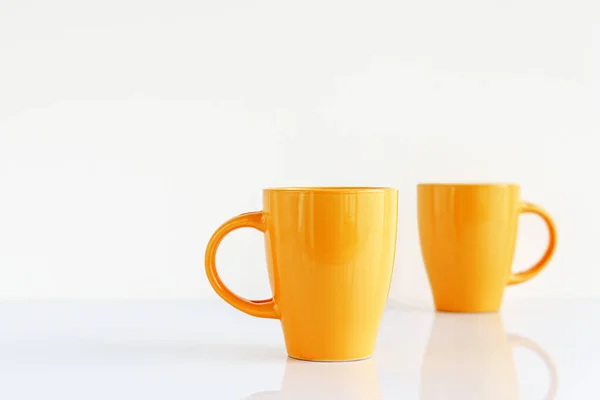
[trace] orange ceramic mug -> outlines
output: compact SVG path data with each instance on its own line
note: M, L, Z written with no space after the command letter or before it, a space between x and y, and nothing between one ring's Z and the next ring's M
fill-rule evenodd
M418 218L421 249L437 311L466 312L488 312L500 310L505 286L524 282L534 277L547 265L555 249L556 230L550 215L538 206L520 200L520 186L513 184L420 184L418 188ZM517 236L518 218L521 213L533 213L539 215L546 223L549 233L549 244L542 258L531 268L523 272L512 273L511 268Z
M207 247L205 257L206 274L215 292L232 306L248 314L258 317L280 319L289 356L303 360L326 361L356 360L370 357L373 353L380 323L390 286L395 255L398 201L396 189L367 187L315 187L311 188L277 188L263 190L263 210L240 215L224 223L212 236ZM265 300L247 300L231 292L221 280L216 270L215 259L218 246L227 233L241 227L252 227L264 233L268 271L273 297Z

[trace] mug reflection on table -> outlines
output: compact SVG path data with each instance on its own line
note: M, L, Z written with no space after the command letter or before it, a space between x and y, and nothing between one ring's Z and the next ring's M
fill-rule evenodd
M524 347L536 353L546 363L550 376L550 384L544 399L555 399L557 387L557 374L555 365L548 354L533 341L516 335L506 334L502 322L501 315L497 313L488 313L484 314L436 314L432 327L421 370L421 400L459 399L464 400L496 400L510 400L519 398L519 389L515 364L513 358L513 350L517 347Z
M333 399L356 400L374 400L383 399L374 359L369 359L355 362L333 363L309 363L289 358L286 363L284 375L280 390L260 392L245 398L245 400L306 400Z

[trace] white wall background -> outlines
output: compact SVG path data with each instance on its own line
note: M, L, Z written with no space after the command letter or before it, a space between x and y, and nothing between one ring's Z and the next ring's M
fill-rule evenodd
M559 230L559 246L551 266L532 282L508 289L507 297L599 296L600 192L599 186L600 76L600 7L593 1L481 1L455 0L340 2L106 0L102 2L1 0L0 5L0 299L216 298L203 274L203 248L214 229L232 215L261 208L261 188L276 185L388 185L400 188L400 219L396 269L391 297L402 301L431 302L417 238L415 186L420 181L516 181L522 184L523 199L541 204L555 217ZM260 234L247 230L236 232L222 245L218 260L224 281L245 296L267 298L269 290ZM547 238L542 221L525 215L521 227L514 269L529 267L543 251Z

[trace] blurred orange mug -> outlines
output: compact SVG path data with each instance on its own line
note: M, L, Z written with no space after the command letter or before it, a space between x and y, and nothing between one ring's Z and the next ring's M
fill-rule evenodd
M520 186L513 184L419 184L418 189L418 219L421 250L437 311L464 312L492 312L500 309L505 286L524 282L534 277L547 265L553 254L556 242L556 229L550 216L540 207L520 200ZM545 222L549 231L549 244L542 258L529 270L512 274L511 269L517 236L518 218L521 213L533 213L539 215Z
M248 314L258 317L280 319L289 356L297 359L317 361L339 361L363 359L372 355L390 286L394 262L397 230L398 195L396 189L368 187L315 187L311 188L277 188L263 190L263 210L240 215L226 222L213 234L206 248L205 259L206 274L215 292L232 306ZM229 232L241 227L252 227L264 233L267 263L273 298L257 301L244 299L230 291L221 280L216 270L215 257L220 242Z

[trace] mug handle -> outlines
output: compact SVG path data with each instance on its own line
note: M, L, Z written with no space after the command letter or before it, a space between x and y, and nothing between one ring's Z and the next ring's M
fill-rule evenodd
M258 230L262 232L266 232L266 227L264 215L262 211L242 214L231 219L220 226L211 237L206 248L205 257L205 269L207 277L212 287L220 297L232 306L243 312L256 317L278 319L280 318L277 307L272 297L264 300L249 300L239 296L232 292L223 282L217 272L215 260L218 247L225 236L234 230L245 227L250 227Z
M552 219L546 211L540 207L531 203L522 202L519 209L519 214L526 213L532 213L541 217L546 224L549 232L549 241L547 249L542 257L534 266L527 270L516 273L511 273L508 280L508 285L519 284L527 281L536 276L549 262L555 250L556 244L556 228Z
M545 397L542 399L549 400L556 399L558 384L558 374L557 369L552 359L546 351L542 347L532 340L518 335L508 334L508 342L511 348L519 347L522 346L532 351L541 358L548 368L550 376L549 387Z

